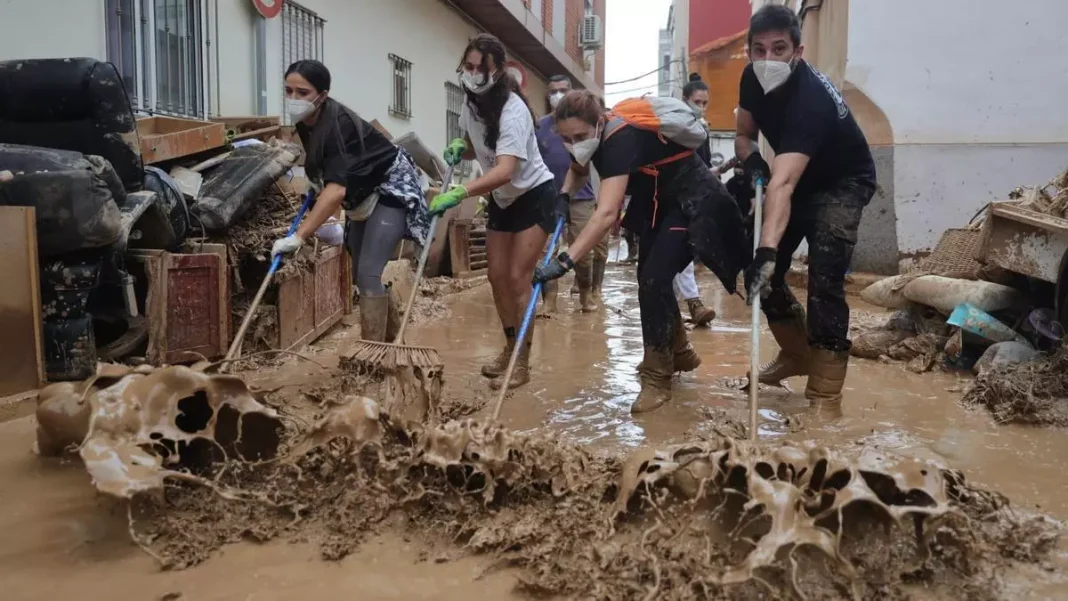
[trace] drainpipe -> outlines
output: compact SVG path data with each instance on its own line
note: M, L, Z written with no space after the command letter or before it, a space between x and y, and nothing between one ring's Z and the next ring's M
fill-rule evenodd
M267 83L266 58L267 20L262 16L257 14L255 37L256 57L256 105L257 115L266 115L267 111Z

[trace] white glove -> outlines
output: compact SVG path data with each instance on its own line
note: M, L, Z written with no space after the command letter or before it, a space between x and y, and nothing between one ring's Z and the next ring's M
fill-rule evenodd
M272 257L279 255L289 255L299 250L304 245L304 240L296 234L294 234L278 240L273 244L272 251Z

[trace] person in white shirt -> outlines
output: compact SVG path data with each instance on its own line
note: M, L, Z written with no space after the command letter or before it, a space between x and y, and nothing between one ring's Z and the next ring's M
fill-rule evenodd
M463 160L477 159L485 175L436 197L430 206L430 213L440 213L467 197L492 194L487 209L487 274L505 337L505 346L499 355L482 368L483 375L494 380L490 385L496 389L503 385L498 379L505 371L516 341L516 335L532 290L531 282L534 269L544 251L546 242L567 205L556 189L553 175L543 162L535 135L535 118L517 82L504 70L505 52L503 44L493 35L479 34L472 39L465 50L458 72L466 92L466 101L461 108L460 127L466 138L453 140L445 152L446 162L453 166ZM529 381L530 336L528 336L507 387L514 388Z

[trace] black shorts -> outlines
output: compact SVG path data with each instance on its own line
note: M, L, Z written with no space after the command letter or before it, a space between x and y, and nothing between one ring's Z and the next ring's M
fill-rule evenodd
M507 208L501 208L494 200L490 199L487 210L488 215L487 226L488 230L512 233L522 232L536 225L551 235L555 230L557 220L563 213L564 208L553 179L539 185L516 198Z

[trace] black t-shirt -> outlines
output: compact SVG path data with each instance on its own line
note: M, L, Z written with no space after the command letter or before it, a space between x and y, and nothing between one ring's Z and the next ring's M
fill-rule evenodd
M653 218L654 181L658 184L657 197L660 204L673 201L669 196L665 196L663 192L673 179L681 164L681 160L658 166L658 177L643 173L640 168L691 150L672 141L663 142L656 133L623 124L619 130L603 140L591 161L601 180L623 175L630 174L627 193L631 198L627 212L627 221L633 229L638 229L638 223Z
M374 127L361 118L338 106L336 122L338 126L327 129L324 137L321 162L321 173L309 175L322 177L323 184L334 183L346 187L345 203L347 207L355 206L372 193L384 180L398 153L398 148ZM298 122L296 129L306 149L308 148L310 131L306 125ZM378 202L392 206L402 206L398 200L382 196ZM329 98L328 102L337 102Z
M826 77L802 59L782 87L766 95L758 80L750 63L745 69L741 78L739 106L752 114L757 125L776 154L799 153L809 156L810 160L796 188L799 195L806 195L831 186L846 178L858 179L875 187L875 167L867 141L840 93Z

